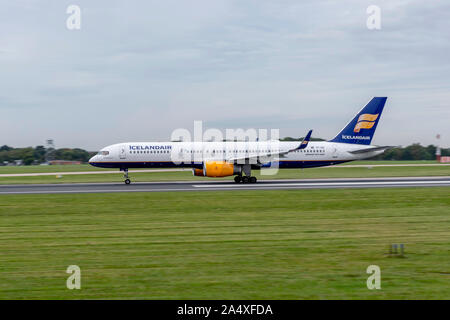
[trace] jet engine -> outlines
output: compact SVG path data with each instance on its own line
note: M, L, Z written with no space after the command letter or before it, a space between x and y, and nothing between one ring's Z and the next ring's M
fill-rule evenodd
M210 160L212 161L205 161L203 164L203 170L194 168L193 171L193 175L196 176L219 177L223 177L235 175L240 174L242 169L241 166L236 166L232 163L224 161L216 161Z

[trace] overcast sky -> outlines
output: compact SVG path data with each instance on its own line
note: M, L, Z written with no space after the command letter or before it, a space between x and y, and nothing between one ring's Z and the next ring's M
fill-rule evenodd
M440 132L443 146L450 146L450 1L379 0L327 1L244 1L199 0L181 1L90 1L0 0L0 143L17 147L43 145L47 138L53 138L57 147L79 147L94 151L106 145L128 141L168 141L173 130L179 128L193 129L193 120L203 120L206 127L229 128L280 128L280 136L302 136L311 128L315 137L332 138L372 96L389 96L373 142L384 145L405 145L416 142L424 144L436 143L435 135ZM71 30L66 28L67 8L71 3L81 7L81 30ZM373 4L381 7L381 30L369 30L366 25L368 6Z

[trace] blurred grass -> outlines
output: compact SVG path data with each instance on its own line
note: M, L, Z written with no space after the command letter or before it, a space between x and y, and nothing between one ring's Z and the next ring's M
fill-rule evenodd
M229 191L224 195L214 192L38 195L16 195L0 196L0 299L107 299L111 298L182 299L450 299L450 188L437 188L317 190L253 191ZM80 265L82 274L82 290L66 290L66 267L73 264ZM366 289L366 268L373 263L381 268L382 290ZM391 243L405 243L406 257L398 258L385 255Z

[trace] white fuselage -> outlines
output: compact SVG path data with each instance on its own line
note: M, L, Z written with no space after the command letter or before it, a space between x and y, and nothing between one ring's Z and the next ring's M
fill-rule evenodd
M89 160L90 164L100 167L125 169L126 168L156 168L184 167L201 168L205 161L214 160L229 161L246 158L252 159L257 166L266 166L275 162L281 168L299 168L324 166L368 158L381 154L383 150L377 150L356 154L350 153L351 151L374 148L374 146L320 141L322 142L310 142L305 149L288 151L294 149L299 145L298 141L291 142L269 141L262 141L258 142L136 142L115 144L104 148L96 155Z

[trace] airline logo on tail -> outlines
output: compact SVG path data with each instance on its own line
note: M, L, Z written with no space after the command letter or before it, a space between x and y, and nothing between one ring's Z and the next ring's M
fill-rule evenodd
M370 129L374 126L375 122L379 115L380 114L363 114L361 115L360 115L356 124L353 131L356 133L360 133L360 129Z
M387 99L386 97L373 97L361 111L357 113L347 125L338 133L334 139L330 140L331 142L360 144L365 145L370 145Z

